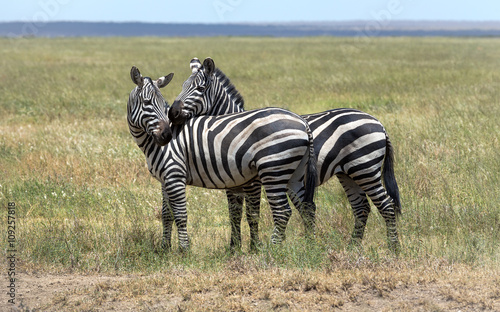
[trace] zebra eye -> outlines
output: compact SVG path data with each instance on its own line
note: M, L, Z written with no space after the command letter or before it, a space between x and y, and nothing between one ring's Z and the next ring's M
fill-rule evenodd
M197 86L196 89L196 90L200 92L204 92L206 88L204 87L206 86L199 85L201 86Z

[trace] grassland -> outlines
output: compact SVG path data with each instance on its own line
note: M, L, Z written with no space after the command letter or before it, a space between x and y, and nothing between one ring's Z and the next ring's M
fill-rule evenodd
M0 39L0 200L5 221L8 202L16 202L19 293L23 308L86 310L114 309L155 310L273 310L334 309L401 310L500 309L500 58L500 40L496 38L386 38L359 40L354 38L88 38L56 39ZM233 256L227 249L230 231L224 192L193 188L188 189L188 229L193 243L190 254L164 253L160 250L161 225L154 214L161 205L160 185L149 176L142 153L132 141L126 122L126 102L133 85L128 75L132 65L138 66L142 73L155 78L174 71L174 80L162 93L171 102L190 73L188 63L194 55L202 59L210 55L243 94L247 109L276 105L302 114L340 107L355 107L376 116L385 126L396 149L396 174L402 197L403 215L398 224L403 248L397 259L386 248L384 222L375 210L370 216L362 250L349 250L347 244L354 223L350 207L338 182L334 179L317 190L318 226L315 243L304 240L301 223L295 211L287 231L287 241L281 246L268 246L272 224L268 206L262 207L261 228L262 250L256 254L248 254L248 227L243 226L243 250ZM56 292L41 293L42 301L33 300L39 276L47 281L59 281L63 286ZM2 260L7 257L7 222L2 221Z

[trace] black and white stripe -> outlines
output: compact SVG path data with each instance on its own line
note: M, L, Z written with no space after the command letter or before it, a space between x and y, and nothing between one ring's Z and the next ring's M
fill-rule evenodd
M273 243L281 242L285 237L285 229L291 214L287 196L297 197L308 213L305 217L312 221L306 224L313 226L314 216L309 212L315 210L313 199L317 178L312 134L306 121L298 115L279 108L268 108L220 116L207 116L192 118L184 125L170 127L163 107L169 109L158 88L165 86L166 76L154 81L149 78L143 78L135 66L131 72L132 80L138 85L130 94L128 104L128 120L130 131L136 142L146 156L148 168L152 175L162 183L163 199L162 217L164 229L162 246L169 248L171 244L172 223L176 223L179 234L179 245L182 250L190 247L186 227L187 217L185 187L189 185L217 189L226 189L231 194L247 194L251 198L256 191L255 180L264 186L272 212L275 226L272 238ZM260 184L258 184L259 195L260 199Z
M353 210L355 221L352 243L358 244L361 242L370 210L369 197L378 209L386 222L389 247L396 250L400 247L396 225L396 215L400 214L401 208L398 187L394 176L393 161L393 148L384 127L378 120L366 113L352 109L335 109L319 113L303 116L308 122L313 133L315 152L317 156L318 184L323 184L333 176L337 176L347 195ZM210 115L219 115L225 112L243 111L243 99L223 72L216 68L212 59L207 58L202 65L196 57L191 63L192 74L184 84L182 92L174 103L171 118L182 122L190 118L201 114ZM251 205L258 205L256 192L253 198L247 200L247 209L251 210L250 214L258 214L259 208ZM233 223L241 222L241 213L236 212L243 207L236 206L231 208L235 215ZM256 226L253 217L250 227ZM230 198L229 202L242 202ZM258 229L250 229L254 234Z

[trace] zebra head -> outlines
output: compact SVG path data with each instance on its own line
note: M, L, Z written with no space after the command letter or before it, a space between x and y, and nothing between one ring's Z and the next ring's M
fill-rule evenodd
M182 124L188 119L195 116L206 115L211 109L213 104L214 88L214 73L216 69L214 61L210 58L206 58L202 65L198 58L191 59L190 66L192 72L191 76L184 82L182 90L174 102L169 112L169 118L173 124Z
M146 134L152 137L157 144L161 146L165 145L172 139L172 134L165 111L166 102L163 97L159 89L164 87L169 84L174 74L172 73L166 76L153 80L148 77L143 77L137 67L133 66L130 73L132 81L137 85L131 93L129 97L127 110L128 114L127 118L130 131L134 138L138 139Z
M214 61L210 58L206 58L202 65L198 58L193 58L190 63L192 74L183 84L183 89L170 109L168 115L173 124L182 124L188 119L195 116L204 115L215 116L244 111L244 102L243 98L229 79L221 70L215 67Z

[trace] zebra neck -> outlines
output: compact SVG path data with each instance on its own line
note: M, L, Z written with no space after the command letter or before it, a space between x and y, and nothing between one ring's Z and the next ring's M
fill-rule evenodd
M138 146L145 155L147 165L150 172L155 178L161 181L162 180L161 166L158 165L167 157L167 147L164 147L157 145L152 137L146 134L140 137L134 137L136 142Z
M244 101L242 96L231 82L223 72L217 69L215 75L215 80L213 83L217 87L213 88L212 95L213 103L212 107L207 114L213 116L223 115L232 113L243 112L244 110Z
M216 116L234 113L242 112L244 111L243 107L240 106L233 101L230 95L225 95L227 96L215 96L215 99L217 99L208 115L212 116Z

